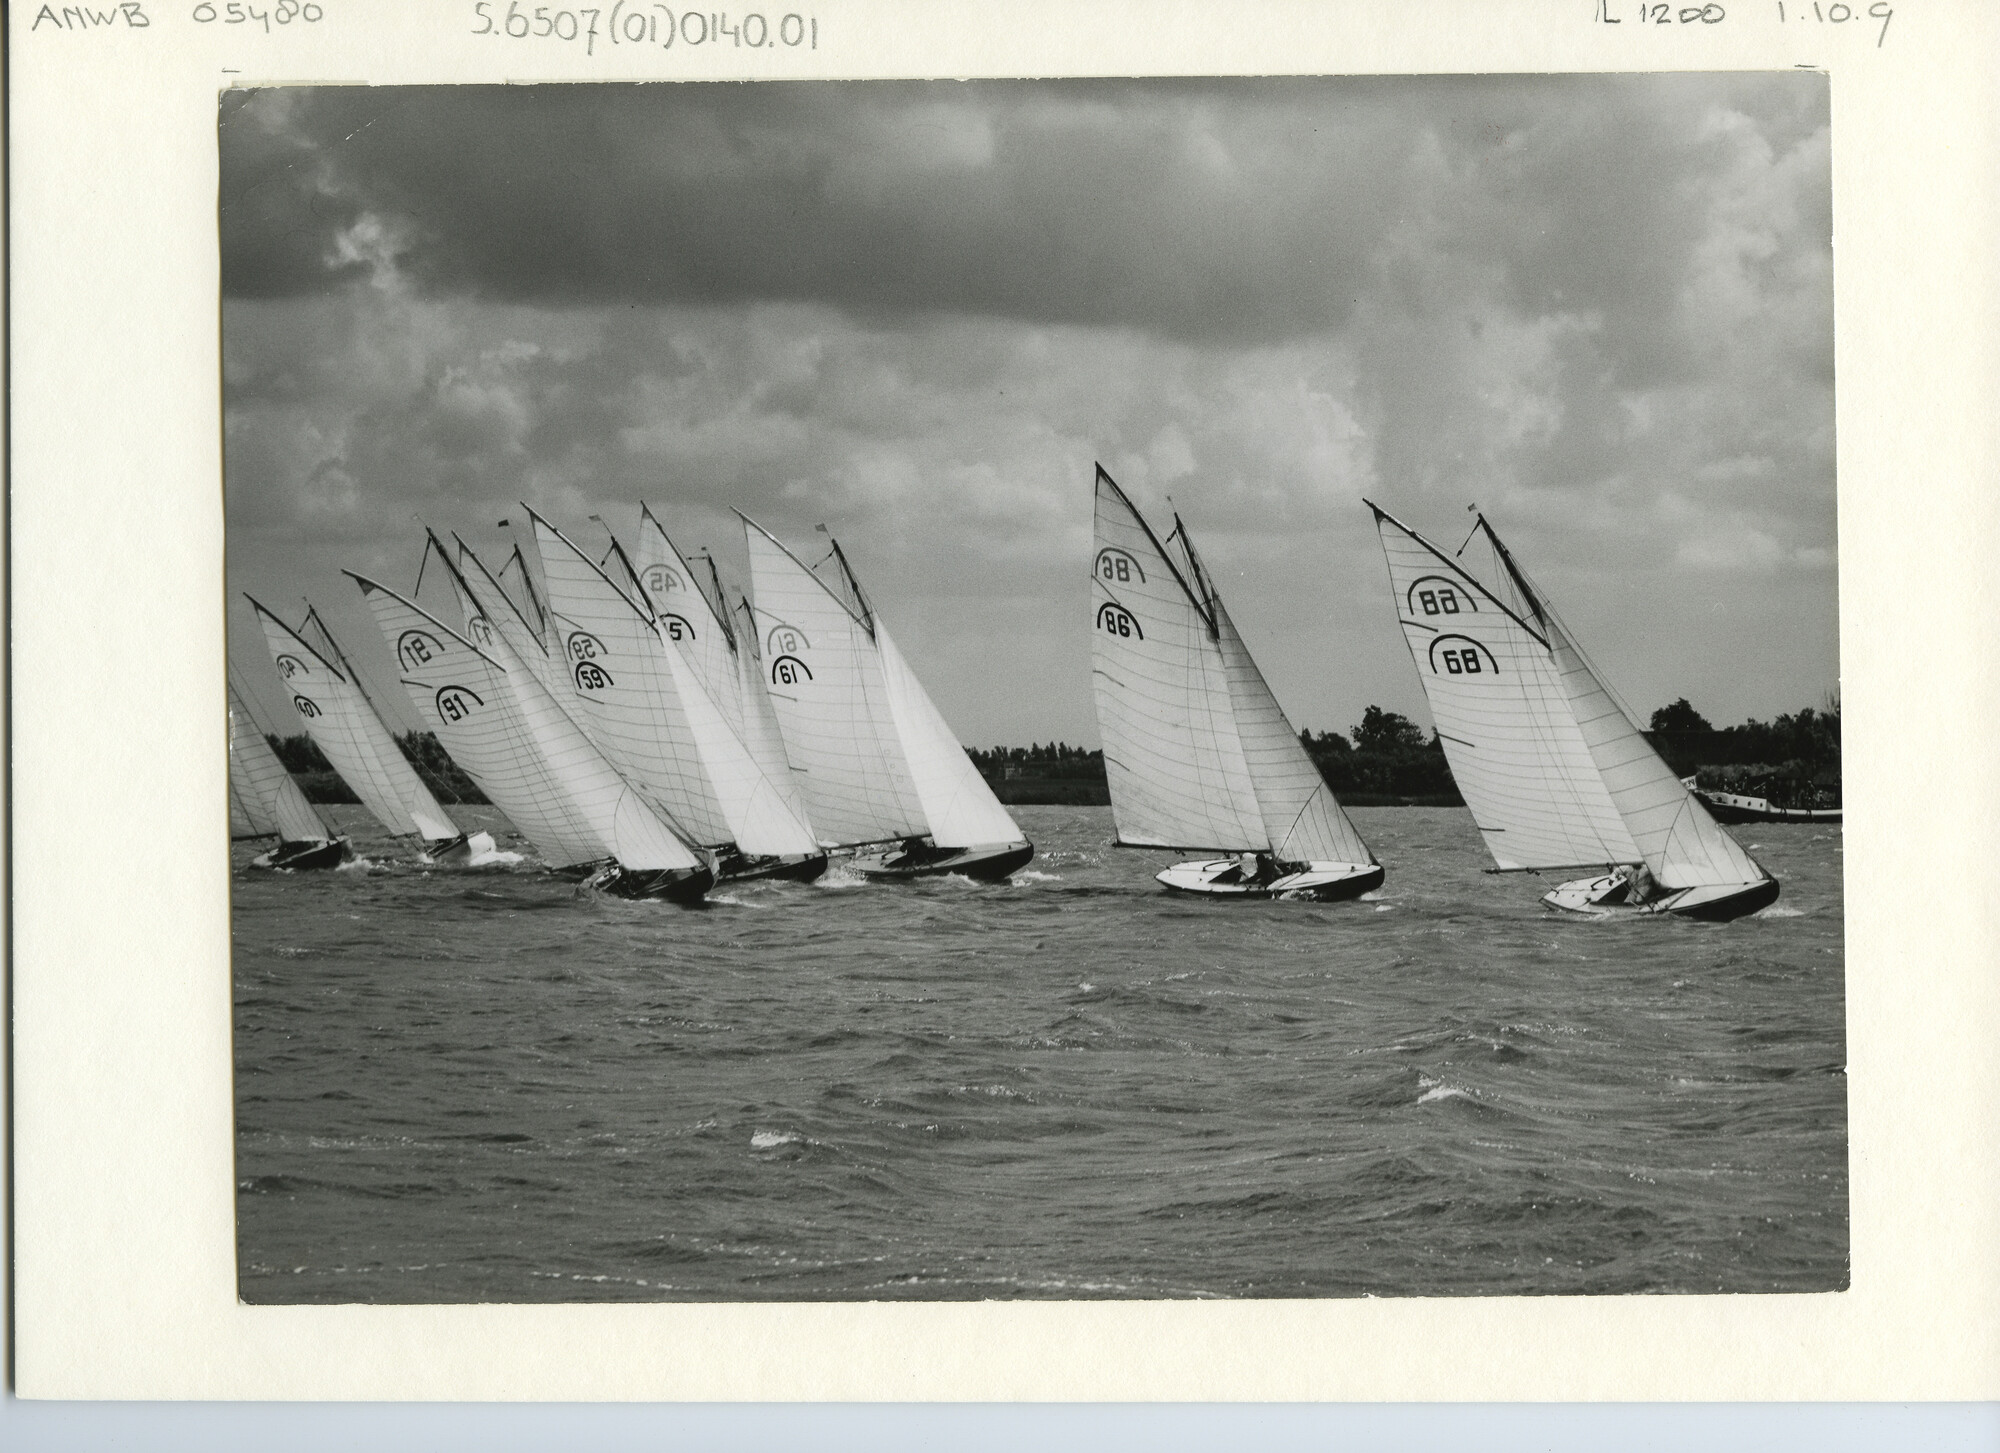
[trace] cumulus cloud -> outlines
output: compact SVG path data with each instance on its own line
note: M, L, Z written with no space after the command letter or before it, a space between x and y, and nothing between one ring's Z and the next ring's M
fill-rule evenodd
M1090 465L1101 458L1148 508L1186 517L1281 697L1303 725L1346 727L1370 701L1423 715L1389 612L1364 494L1448 536L1474 500L1496 521L1640 709L1684 694L1719 721L1796 708L1835 684L1830 205L1824 78L1779 76L1417 78L300 89L228 95L221 111L226 461L232 579L285 600L310 589L353 636L372 629L345 601L339 565L409 579L418 514L500 547L493 526L522 498L568 525L599 512L622 530L643 497L678 531L738 559L732 505L795 540L833 528L950 717L969 740L1093 739L1084 626Z

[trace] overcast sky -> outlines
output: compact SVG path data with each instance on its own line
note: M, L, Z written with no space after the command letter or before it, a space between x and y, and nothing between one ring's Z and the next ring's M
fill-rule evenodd
M645 498L685 549L709 544L742 577L738 506L805 554L825 521L962 741L1096 743L1088 648L1091 470L1099 459L1155 520L1180 510L1286 711L1302 727L1346 730L1372 702L1429 721L1394 615L1366 495L1455 550L1478 503L1639 716L1681 695L1719 725L1815 705L1838 686L1828 102L1822 75L928 83L766 83L264 90L222 102L220 199L229 581L296 619L308 594L386 686L389 658L342 567L410 585L424 519L505 556L500 520L523 499L592 544L599 513L627 540ZM246 606L231 607L232 657L269 707L281 698Z

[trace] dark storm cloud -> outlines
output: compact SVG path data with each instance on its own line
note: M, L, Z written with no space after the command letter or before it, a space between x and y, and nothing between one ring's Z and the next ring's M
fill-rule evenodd
M865 311L949 310L1030 320L1133 327L1181 338L1280 338L1340 326L1364 291L1387 287L1416 316L1451 309L1464 289L1459 259L1477 253L1522 310L1596 308L1614 316L1662 312L1705 221L1685 194L1723 142L1689 132L1690 98L1759 88L1699 77L1641 80L1499 78L1086 82L664 84L660 86L339 88L232 96L221 121L224 283L231 297L272 297L329 290L376 259L391 260L426 295L559 304L811 301ZM1780 94L1772 127L1811 121L1810 77ZM1670 352L1622 361L1643 371L1673 366Z
M225 453L231 578L278 598L305 591L362 640L374 629L338 568L409 578L417 515L487 535L518 499L587 534L597 513L626 531L642 498L692 541L740 552L734 505L797 542L824 521L841 535L948 717L977 741L1091 737L1085 638L1075 627L1094 458L1155 511L1171 490L1300 724L1347 726L1369 700L1421 715L1361 495L1448 534L1475 499L1648 707L1686 694L1714 719L1797 708L1836 680L1829 165L1824 79L1781 75L289 90L233 98L223 119Z

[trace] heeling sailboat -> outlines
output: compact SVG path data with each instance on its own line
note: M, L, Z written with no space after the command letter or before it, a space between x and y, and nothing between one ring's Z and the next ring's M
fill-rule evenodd
M1478 520L1523 605L1518 612L1423 537L1373 503L1399 617L1456 781L1501 872L1600 867L1594 876L1563 883L1542 898L1550 907L1590 913L1623 909L1724 921L1754 912L1777 900L1780 885L1725 832L1666 765L1613 698L1482 515Z
M251 596L246 595L261 624L268 648L307 731L329 762L386 830L396 836L421 838L425 860L435 863L460 863L493 854L495 844L488 833L465 834L452 820L404 756L350 664L316 612L310 616L339 666Z
M690 662L665 638L657 622L657 610L642 590L635 600L560 531L525 505L532 523L548 599L551 639L566 662L576 718L596 746L664 814L718 854L718 877L727 880L761 877L815 878L824 871L827 859L806 822L788 807L781 787L769 781L726 720Z
M1247 855L1174 864L1156 876L1169 889L1243 899L1285 895L1334 900L1356 897L1382 884L1384 874L1301 745L1231 620L1179 521L1165 544L1101 465L1096 471L1093 577L1093 683L1118 845Z
M468 622L464 637L393 591L351 572L391 647L404 685L421 719L431 725L448 752L531 842L552 870L580 874L596 869L591 881L619 896L697 900L713 882L713 869L667 826L598 752L494 628L473 591L433 536L427 543L444 559Z
M348 842L332 832L279 759L232 682L228 685L231 810L232 838L276 837L275 847L252 860L252 867L285 870L331 869L353 857Z
M745 516L756 616L763 635L765 684L789 759L800 772L812 822L827 847L888 847L852 858L853 869L871 877L903 878L951 873L998 881L1028 863L1034 849L978 773L870 606L835 543L827 563L836 583L829 584Z

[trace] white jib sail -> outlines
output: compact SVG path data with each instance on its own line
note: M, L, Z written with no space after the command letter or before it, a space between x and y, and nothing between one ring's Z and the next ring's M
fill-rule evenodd
M1272 849L1238 730L1227 668L1208 611L1123 492L1100 467L1096 478L1092 618L1093 689L1118 841L1123 844L1231 852L1260 852Z
M733 634L697 581L693 568L642 502L633 567L638 582L657 613L662 634L690 661L734 732L743 735L742 707L736 684L738 672Z
M1219 596L1211 593L1241 743L1273 856L1281 861L1315 861L1362 864L1376 861L1313 762L1240 637Z
M246 737L257 729L240 702L232 683L228 689L230 819L232 838L274 836L279 832L276 821L251 777L244 742Z
M1546 607L1542 614L1571 707L1606 787L1654 877L1666 888L1717 886L1756 882L1768 876L1690 793L1610 695Z
M941 847L965 847L1025 842L1025 836L986 783L894 643L885 626L877 618L875 634L890 706L934 844Z
M769 534L744 518L763 653L765 680L789 760L802 776L811 821L825 846L837 846L918 837L930 831L896 727L871 627Z
M289 627L253 600L266 642L305 728L332 766L387 831L399 835L417 835L431 841L455 840L461 833L404 756L368 698L352 680Z
M611 857L632 870L686 869L700 862L604 759L494 628L474 587L454 569L451 578L470 627L483 637L479 648L385 588L357 578L391 645L415 706L449 751L555 867L569 866ZM445 667L457 667L485 687L455 680ZM430 664L435 656L447 658L443 667Z
M569 666L581 722L610 759L681 825L707 843L733 842L750 855L812 855L819 850L809 828L786 807L780 787L770 782L726 722L694 670L645 610L648 602L629 599L563 535L530 510L543 563L556 639Z
M1457 785L1498 866L1506 870L1638 863L1643 857L1605 785L1577 723L1547 639L1508 610L1494 595L1408 527L1374 507L1398 615Z
M230 717L230 750L233 779L240 768L244 813L257 833L274 832L284 842L328 841L334 836L278 757L231 684L229 691Z

